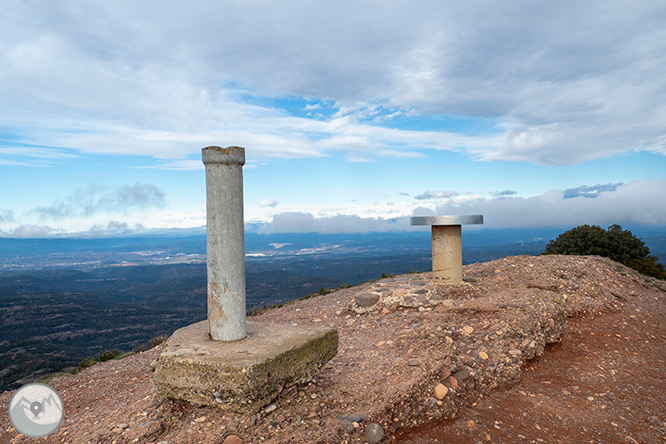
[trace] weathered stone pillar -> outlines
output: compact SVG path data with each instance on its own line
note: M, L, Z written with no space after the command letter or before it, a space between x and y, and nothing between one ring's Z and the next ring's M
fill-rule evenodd
M449 216L424 216L411 218L411 225L430 225L432 232L432 254L433 282L436 284L455 284L463 281L462 270L462 251L461 228L461 224L483 224L483 215L455 216L451 215Z
M242 167L246 161L244 148L233 146L226 148L211 146L202 149L202 158L206 172L207 221L207 299L209 334L213 340L228 341L235 341L246 337L246 296L244 234L243 189Z
M276 399L284 388L311 380L320 368L337 354L338 340L337 330L331 327L246 321L246 304L242 167L245 161L244 149L236 146L225 148L212 146L202 149L202 158L206 168L207 213L208 319L179 329L167 341L156 365L152 379L161 394L168 398L188 401L196 405L216 406L226 411L252 415Z

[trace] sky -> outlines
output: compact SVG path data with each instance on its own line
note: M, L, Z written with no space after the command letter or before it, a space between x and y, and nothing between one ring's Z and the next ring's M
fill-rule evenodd
M166 229L193 229L205 225L205 178L200 149L209 145L245 147L247 162L244 168L245 221L257 232L355 232L409 230L409 216L436 214L484 214L486 227L570 227L582 224L666 224L666 3L662 1L397 1L140 1L53 1L4 0L0 20L0 237L96 236L148 233Z

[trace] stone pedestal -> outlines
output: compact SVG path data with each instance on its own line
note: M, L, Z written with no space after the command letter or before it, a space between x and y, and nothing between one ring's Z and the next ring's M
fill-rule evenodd
M458 216L448 215L446 216L433 216L411 217L411 225L430 225L432 232L432 252L433 282L436 284L455 284L463 281L462 270L462 251L461 224L483 224L483 216L479 215L474 215Z
M249 414L256 412L276 398L284 387L301 382L309 381L325 363L337 353L338 339L337 330L333 328L247 322L247 337L241 341L226 342L214 341L209 338L207 320L177 330L169 339L159 359L153 378L163 396L174 399L182 399L197 405L217 406L227 411Z
M443 282L462 282L462 252L461 229L461 225L439 226L432 225L432 258L433 280Z

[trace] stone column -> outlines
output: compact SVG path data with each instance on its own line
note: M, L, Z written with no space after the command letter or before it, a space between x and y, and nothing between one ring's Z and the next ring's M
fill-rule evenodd
M461 224L483 224L483 215L442 215L440 216L416 216L411 218L411 225L430 225L432 232L432 253L433 283L438 284L456 284L463 281Z
M462 254L461 231L461 225L432 225L432 256L433 278L435 281L446 282L462 282Z
M246 325L246 300L243 197L242 167L246 161L244 148L233 146L226 148L211 146L202 149L202 158L206 172L207 219L207 300L209 333L212 340L233 341L245 338L247 334Z

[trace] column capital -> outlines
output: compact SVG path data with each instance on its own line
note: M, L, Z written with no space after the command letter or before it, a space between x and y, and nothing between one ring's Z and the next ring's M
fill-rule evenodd
M202 160L205 165L212 164L220 164L229 165L234 164L245 165L245 149L237 146L232 146L225 148L217 146L210 146L202 149Z

